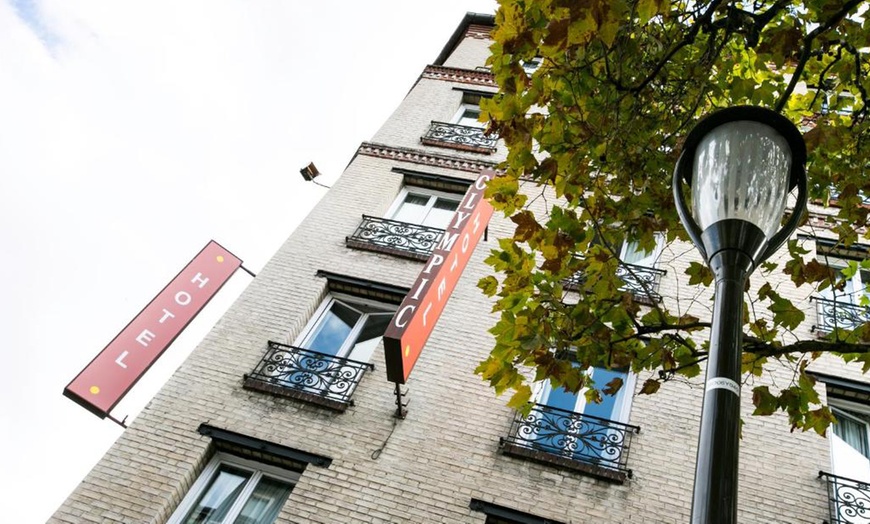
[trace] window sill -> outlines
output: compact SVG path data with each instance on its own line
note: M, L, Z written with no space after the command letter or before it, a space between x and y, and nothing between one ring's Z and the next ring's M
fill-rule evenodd
M427 253L413 252L398 248L378 245L362 240L363 241L350 237L346 237L346 246L353 249L390 255L417 261L425 262L431 254L431 252Z
M528 448L507 442L502 439L500 446L504 455L528 459L537 462L556 466L566 469L579 472L598 479L618 484L624 484L627 478L631 478L631 470L621 471L579 461L566 457L555 455L550 452Z
M281 397L295 399L322 406L337 412L344 412L349 407L353 405L353 399L346 402L331 399L309 392L272 384L246 376L245 376L243 385L244 389L262 392Z

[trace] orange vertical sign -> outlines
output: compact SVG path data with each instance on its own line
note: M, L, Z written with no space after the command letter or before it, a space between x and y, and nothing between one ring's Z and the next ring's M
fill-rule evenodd
M384 334L385 357L388 380L398 383L405 383L421 352L484 231L493 213L493 207L482 197L487 182L495 176L494 170L485 170L470 187L445 232Z

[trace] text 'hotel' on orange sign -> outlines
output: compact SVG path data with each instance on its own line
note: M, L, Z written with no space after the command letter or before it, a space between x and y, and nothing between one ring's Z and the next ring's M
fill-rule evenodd
M241 265L242 261L214 241L210 241L160 293L76 376L64 390L65 395L101 418L105 418L111 410L160 356Z

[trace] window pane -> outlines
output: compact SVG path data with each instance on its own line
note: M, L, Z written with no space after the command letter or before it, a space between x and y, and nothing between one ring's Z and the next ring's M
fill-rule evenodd
M870 271L864 270L859 270L858 274L859 280L856 282L858 298L855 302L861 305L865 305L864 297L870 296L867 290L867 285L870 284Z
M617 420L618 410L626 391L627 373L622 371L608 370L601 368L595 368L593 374L593 379L595 383L595 387L600 390L604 389L607 384L616 378L623 378L623 387L614 395L601 394L602 403L587 403L584 409L584 414L590 415L609 420Z
M222 521L242 490L251 473L227 466L221 466L212 479L209 485L185 519L183 524L216 524Z
M337 300L335 300L329 309L323 316L307 342L306 348L316 351L333 355L337 354L362 314Z
M369 315L361 331L351 352L348 357L352 359L368 363L375 348L381 339L393 316L393 312Z
M456 208L458 207L459 201L442 198L437 198L432 209L429 212L422 224L430 227L434 227L442 229L446 229L449 225L450 221L454 215Z
M263 477L245 504L239 515L235 520L233 524L273 524L293 487L291 484L267 477Z
M459 204L459 201L440 197L436 199L434 206L435 209L447 210L451 212L455 212Z
M655 265L656 250L645 252L641 247L639 242L635 241L625 241L622 252L622 258L623 262L630 264L647 267L654 267Z
M554 389L549 384L545 387L550 390L547 392L545 404L547 406L561 409L572 412L576 411L578 402L580 402L582 393L571 393L561 387Z
M870 450L868 450L867 429L867 425L859 420L856 420L841 410L834 409L833 412L838 421L833 426L833 432L850 446L866 457L870 457Z
M399 208L394 214L392 219L403 222L417 224L421 223L425 216L430 197L426 195L422 195L409 193L404 200Z
M483 128L485 124L479 121L480 114L480 110L477 108L466 108L463 112L458 121L457 124L465 126L478 127Z

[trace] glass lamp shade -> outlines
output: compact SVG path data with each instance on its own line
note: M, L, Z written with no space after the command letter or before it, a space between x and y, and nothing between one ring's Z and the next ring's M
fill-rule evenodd
M696 149L693 164L692 199L693 216L702 231L717 222L728 219L738 219L750 222L762 230L768 240L778 231L785 208L788 193L792 158L791 149L786 139L772 127L756 121L740 120L725 123L714 128L701 139Z

